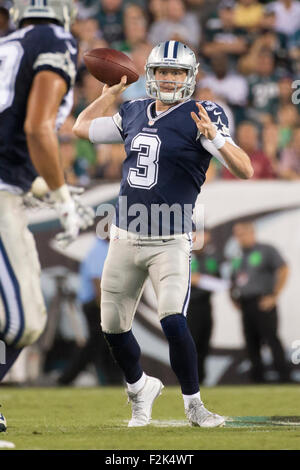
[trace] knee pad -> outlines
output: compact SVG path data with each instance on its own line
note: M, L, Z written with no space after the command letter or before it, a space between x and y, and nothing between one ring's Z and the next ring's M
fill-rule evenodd
M121 333L120 328L119 314L117 305L113 302L107 301L104 302L102 299L100 315L101 319L101 328L103 333L114 334Z
M122 314L122 306L116 302L112 301L102 301L101 306L101 328L103 333L112 334L120 334L124 333L130 329L131 325L126 319L126 315Z
M161 320L161 322L162 328L167 339L172 338L176 338L180 339L185 336L188 330L186 318L183 314L171 314Z

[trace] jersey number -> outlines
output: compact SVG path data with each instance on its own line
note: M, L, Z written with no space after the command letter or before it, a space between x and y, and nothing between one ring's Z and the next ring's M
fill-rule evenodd
M157 183L158 173L158 164L161 142L158 136L140 133L132 140L131 147L131 151L138 151L137 162L137 168L130 168L127 179L130 186L139 188L150 189Z
M14 98L15 90L15 83L20 64L24 53L23 47L19 42L15 41L11 41L4 44L0 46L0 81L1 85L0 92L0 112L2 112L11 106Z

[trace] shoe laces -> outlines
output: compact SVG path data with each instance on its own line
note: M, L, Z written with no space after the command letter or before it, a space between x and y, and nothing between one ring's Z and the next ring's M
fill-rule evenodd
M205 407L203 402L198 400L192 400L187 411L188 415L200 421L206 420L205 419L210 416L213 416L213 413L207 410Z
M128 400L127 403L128 405L131 401L132 406L132 410L133 416L134 417L140 416L141 414L145 415L145 405L144 401L141 396L140 393L132 394L129 392L127 392L128 396Z

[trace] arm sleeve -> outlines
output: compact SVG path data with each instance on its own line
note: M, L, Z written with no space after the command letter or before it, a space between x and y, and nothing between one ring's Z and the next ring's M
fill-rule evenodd
M100 117L92 120L89 130L89 140L93 143L97 144L101 144L108 143L106 144L117 143L123 143L123 140L114 118L115 117Z
M221 154L212 143L212 142L203 136L200 139L201 142L203 147L225 167L228 169L230 168L228 166ZM231 137L225 137L225 140L233 145L237 147L237 146Z
M235 146L238 147L230 135L228 118L223 108L215 103L209 101L205 101L201 103L206 110L212 122L215 126L218 132L224 137L226 141ZM202 146L214 157L218 160L228 169L228 166L225 161L221 154L211 142L210 140L209 140L199 133L197 137L200 141Z

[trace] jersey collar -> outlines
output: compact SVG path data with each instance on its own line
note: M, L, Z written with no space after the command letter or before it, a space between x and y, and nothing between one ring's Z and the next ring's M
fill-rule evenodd
M160 119L172 112L174 110L188 102L192 100L189 99L188 100L181 102L176 105L161 113L157 116L155 112L154 105L155 107L155 101L153 101L148 105L147 110L147 117L150 123L151 122L155 122Z

